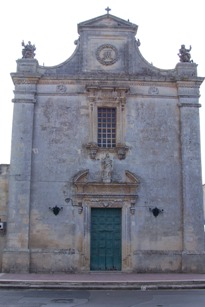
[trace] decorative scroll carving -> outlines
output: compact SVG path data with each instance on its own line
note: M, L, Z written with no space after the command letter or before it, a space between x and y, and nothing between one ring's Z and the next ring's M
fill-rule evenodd
M102 44L96 51L96 57L99 62L103 65L107 65L105 66L111 65L118 61L119 57L118 52L115 46L114 46L110 44Z
M97 144L95 143L90 143L86 145L86 147L89 151L89 154L91 159L95 159L99 148Z
M130 211L130 212L133 216L135 213L135 202L131 202Z
M22 46L25 48L22 50L22 58L33 58L35 57L35 53L34 52L36 49L35 45L32 45L30 41L29 41L27 45L26 46L23 40L22 42Z
M117 144L116 147L112 148L106 148L106 150L110 152L114 152L116 153L119 160L122 160L126 158L126 154L129 149L129 147L124 144ZM85 145L85 146L89 153L91 159L95 160L98 152L104 150L100 147L97 147L99 146L95 143L89 143Z
M83 211L83 206L82 202L79 202L78 205L78 212L80 215Z
M60 84L56 86L56 91L59 93L65 93L67 90L66 86L64 84Z
M30 80L23 79L19 79L15 81L15 84L20 84L24 85L31 84Z
M153 86L149 88L148 93L151 95L158 95L159 93L159 89L157 87Z
M121 160L122 160L126 158L126 152L128 151L129 147L123 144L117 144L116 149L117 155L120 161Z
M139 47L141 44L140 40L138 38L136 41L137 46Z

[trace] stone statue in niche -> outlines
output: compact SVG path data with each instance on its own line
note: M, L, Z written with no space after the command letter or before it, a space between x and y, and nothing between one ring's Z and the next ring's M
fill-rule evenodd
M110 183L112 179L112 160L110 158L108 152L105 157L106 158L103 158L101 163L102 165L102 181L105 183Z
M35 57L35 53L34 52L36 49L35 45L32 45L30 41L29 41L27 45L26 46L23 40L22 42L22 46L25 48L22 50L22 58L33 58Z
M190 52L192 48L191 49L191 45L189 49L187 49L186 50L185 45L181 45L181 47L179 51L178 55L180 59L180 62L188 62L192 63Z

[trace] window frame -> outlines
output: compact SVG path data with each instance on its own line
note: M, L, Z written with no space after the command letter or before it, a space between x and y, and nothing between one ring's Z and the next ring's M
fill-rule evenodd
M98 147L103 148L114 148L116 147L117 133L117 111L116 107L98 107L97 110L97 122L98 120L97 129L97 143Z
M87 93L87 97L89 109L89 141L86 145L86 148L90 151L90 155L91 159L95 159L97 153L105 151L110 152L116 152L119 159L125 159L128 148L125 144L125 137L126 115L126 94L130 89L127 87L116 87L88 85L86 87ZM98 146L98 108L116 108L116 147L102 147Z

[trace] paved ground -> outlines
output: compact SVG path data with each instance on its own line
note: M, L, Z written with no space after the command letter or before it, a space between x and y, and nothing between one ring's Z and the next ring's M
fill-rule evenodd
M18 289L0 289L0 307L66 307L84 306L87 307L205 307L205 290L150 290L152 291L131 290L64 290Z
M10 274L0 273L0 289L5 288L21 288L62 289L120 289L139 289L143 290L152 289L205 289L205 274L139 274L115 272L114 273L110 272L105 273L91 272L93 273L73 274Z

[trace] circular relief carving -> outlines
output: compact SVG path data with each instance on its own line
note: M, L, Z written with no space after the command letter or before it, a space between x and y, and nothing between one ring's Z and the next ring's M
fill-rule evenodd
M65 93L67 90L66 86L63 84L59 84L58 86L57 84L56 91L60 93Z
M159 89L157 87L153 86L149 88L148 93L152 95L158 95L159 93Z
M118 52L116 48L116 47L112 46L114 45L109 44L106 44L99 46L96 52L96 57L99 62L104 65L111 65L115 63L119 58Z

